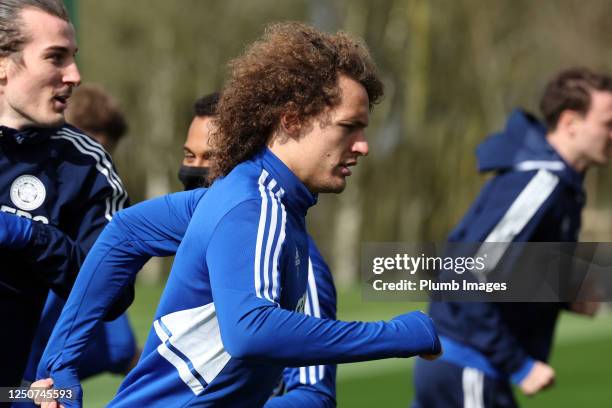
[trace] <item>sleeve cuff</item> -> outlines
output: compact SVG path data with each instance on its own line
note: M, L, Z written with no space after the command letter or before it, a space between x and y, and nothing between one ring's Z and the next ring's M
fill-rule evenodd
M524 379L529 373L535 363L534 359L528 357L518 370L514 372L510 375L510 379L512 383L516 385L521 383Z
M77 372L69 369L54 372L50 375L54 382L53 387L55 389L63 390L63 394L68 398L59 398L58 401L66 407L80 406L82 399L82 388L80 384Z
M400 321L405 331L411 335L402 339L402 344L407 346L411 354L438 354L441 350L441 344L434 324L432 319L421 311L415 311L393 318L390 323L399 323Z

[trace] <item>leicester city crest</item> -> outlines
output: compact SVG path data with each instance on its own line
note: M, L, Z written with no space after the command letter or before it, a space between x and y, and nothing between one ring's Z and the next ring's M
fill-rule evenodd
M46 196L46 191L43 183L37 177L30 175L23 175L14 180L11 186L10 193L11 200L15 206L24 211L31 211L36 209L42 205Z

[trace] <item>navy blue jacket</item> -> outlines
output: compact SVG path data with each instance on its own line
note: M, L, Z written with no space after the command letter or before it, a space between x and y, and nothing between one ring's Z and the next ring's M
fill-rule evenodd
M12 334L0 339L0 361L3 368L0 372L0 382L3 386L18 385L21 379L31 343L49 288L66 298L88 250L113 214L125 205L128 197L108 155L99 144L74 127L66 125L59 128L31 129L20 131L0 126L0 210L33 220L32 235L26 247L20 250L0 249L0 321Z
M582 177L561 158L546 140L546 130L533 116L517 110L512 113L504 130L488 137L476 150L480 172L494 172L495 176L485 184L480 194L464 217L448 237L450 242L572 242L577 240L580 224L580 217L585 198L582 186ZM561 303L522 303L434 302L431 306L431 315L438 327L445 351L443 359L464 366L476 366L492 376L519 382L526 376L535 360L548 361L555 326Z

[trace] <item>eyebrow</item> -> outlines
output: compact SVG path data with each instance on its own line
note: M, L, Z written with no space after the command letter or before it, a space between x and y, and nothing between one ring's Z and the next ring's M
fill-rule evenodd
M346 119L342 119L337 122L340 124L349 124L353 126L358 126L364 128L366 128L369 124L357 118L348 118Z
M55 45L49 47L44 50L45 53L58 52L69 54L70 53L70 49L68 47ZM78 52L78 48L76 48L75 47L73 56L74 55Z

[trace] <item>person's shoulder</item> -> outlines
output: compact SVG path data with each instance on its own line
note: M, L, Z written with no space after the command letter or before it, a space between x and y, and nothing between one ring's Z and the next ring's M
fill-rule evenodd
M56 128L50 129L50 139L56 148L61 150L62 157L66 159L73 157L83 159L93 164L100 163L112 163L111 157L99 143L81 130L69 124L65 124Z
M269 191L277 184L275 180L270 177L266 177L266 171L250 162L245 162L240 164L226 176L214 183L208 191L207 196L215 197L214 200L221 200L221 202L226 202L232 207L244 202L252 202L259 203L263 200L268 200L275 195Z
M230 180L220 181L214 185L203 195L199 199L193 200L195 205L194 215L197 219L199 213L204 213L204 216L209 219L216 218L221 219L230 213L234 214L239 213L250 212L261 207L261 196L242 180L234 182L230 182Z
M197 204L194 214L194 219L203 220L207 223L217 223L222 220L229 221L233 220L245 224L258 224L262 218L266 219L271 217L273 213L279 215L283 210L280 201L280 196L267 189L272 180L265 180L261 177L262 169L244 162L226 176L214 182Z
M92 194L101 189L110 189L114 198L112 206L114 210L122 209L127 202L127 194L110 156L99 143L74 126L65 124L60 127L49 130L50 134L49 138L52 142L52 148L57 156L61 161L60 171L63 176L70 177L76 182L83 183L83 190L91 190Z
M491 187L508 192L519 193L526 189L529 191L536 190L543 188L556 187L561 181L559 176L553 172L543 169L536 169L526 171L510 170L498 173L490 180Z

